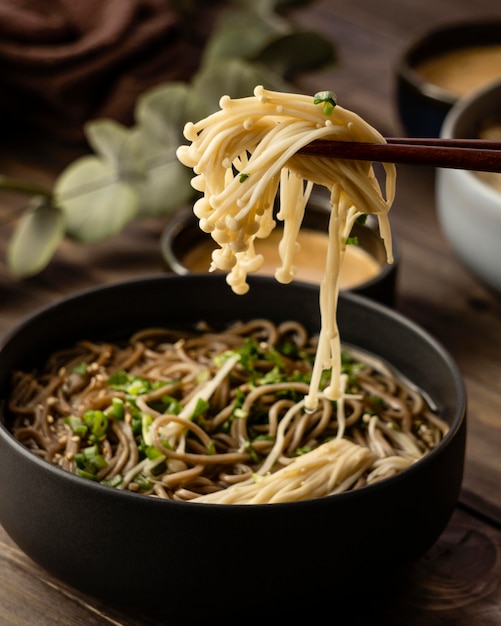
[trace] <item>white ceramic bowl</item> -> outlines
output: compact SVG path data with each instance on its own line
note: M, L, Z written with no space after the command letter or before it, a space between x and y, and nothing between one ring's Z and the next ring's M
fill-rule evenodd
M501 295L501 191L481 179L476 172L451 169L438 169L437 173L436 186L436 199L439 221L444 234L458 258L488 287ZM484 125L495 119L501 123L501 80L457 102L446 117L441 133L444 138L474 138L478 137Z

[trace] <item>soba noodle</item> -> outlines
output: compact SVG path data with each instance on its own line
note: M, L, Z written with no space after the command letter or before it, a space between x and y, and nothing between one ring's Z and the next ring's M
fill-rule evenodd
M220 247L213 252L211 269L227 270L227 282L237 294L248 291L247 274L262 267L263 257L255 253L254 240L268 236L276 224L273 215L276 196L279 190L280 208L277 218L284 221L283 235L279 248L282 266L276 270L276 279L284 284L292 281L296 272L293 262L297 239L308 199L314 183L325 187L330 191L331 211L328 248L325 261L325 272L320 289L321 330L317 356L309 392L305 399L306 407L312 411L318 403L318 390L323 371L331 370L331 381L322 392L333 401L339 398L340 344L336 315L340 271L346 245L355 221L370 213L376 215L387 252L388 262L392 262L391 232L387 215L394 198L396 174L394 164L383 164L386 175L386 199L383 194L371 163L298 154L298 150L316 139L335 139L344 141L385 142L380 133L354 113L337 105L333 92L319 92L315 97L269 91L258 85L252 97L233 99L225 95L220 102L221 110L196 123L187 123L183 132L192 145L179 147L177 154L181 162L194 169L193 187L203 193L193 208L202 230L208 232Z
M213 503L270 503L320 497L353 489L390 476L417 461L440 441L448 427L431 410L423 396L376 359L346 350L341 375L342 397L334 402L320 392L318 407L306 412L304 399L311 381L317 340L295 321L277 325L267 320L254 320L217 331L204 327L192 332L153 328L138 332L123 345L82 342L53 354L42 371L16 372L8 405L9 423L15 437L39 456L71 472L116 488L169 499Z

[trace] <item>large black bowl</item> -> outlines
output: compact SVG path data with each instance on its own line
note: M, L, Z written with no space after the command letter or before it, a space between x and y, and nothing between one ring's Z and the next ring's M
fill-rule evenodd
M451 430L435 450L401 474L360 490L316 500L270 505L209 505L161 500L119 491L69 474L32 455L0 424L0 522L19 547L51 573L73 587L109 601L129 604L187 623L215 622L258 609L265 615L303 607L341 602L348 588L368 586L379 579L385 567L393 569L424 553L435 541L448 523L458 497L462 480L465 439L465 395L461 376L447 352L422 329L388 308L357 295L342 294L339 305L339 322L342 339L384 357L431 396ZM318 288L308 284L279 285L273 278L257 277L250 281L251 291L245 296L233 296L222 275L150 278L99 288L64 300L37 313L9 333L0 345L0 394L5 399L12 370L35 366L56 348L82 338L117 338L148 325L187 325L203 319L223 324L231 320L265 316L279 321L293 316L315 331L319 327Z

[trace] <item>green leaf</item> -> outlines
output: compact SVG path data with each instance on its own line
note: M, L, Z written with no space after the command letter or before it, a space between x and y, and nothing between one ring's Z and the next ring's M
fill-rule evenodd
M144 177L130 176L126 180L135 191L139 199L137 217L150 216L155 217L170 213L188 202L194 200L195 192L191 185L192 171L181 164L176 155L176 151L181 142L178 137L174 143L159 140L160 130L156 136L152 132L147 132L144 127L138 125L131 134L129 140L136 143L136 152L141 153L145 168Z
M144 180L133 182L132 184L139 198L138 216L148 216L155 217L168 214L178 209L183 205L193 200L196 192L191 185L191 179L194 173L181 164L173 151L170 160L158 163L150 167L147 176Z
M292 8L311 4L312 0L238 0L241 5L250 7L257 12L266 15L274 11L282 11Z
M130 177L139 176L144 174L144 165L141 154L137 148L137 144L131 140L131 130L113 120L105 119L91 121L85 124L84 128L86 136L90 145L93 149L104 161L108 161L119 173L125 177Z
M253 61L264 64L271 68L276 72L286 77L310 70L318 69L332 63L336 60L335 48L327 39L315 33L307 32L295 32L276 39L263 49L254 57Z
M43 270L48 264L64 236L65 219L61 209L44 199L37 199L29 211L23 215L18 223L10 240L7 252L7 262L13 273L21 277L26 277L34 275Z
M155 145L166 146L177 146L183 139L183 127L189 121L197 121L204 113L204 107L197 92L189 84L176 82L162 85L150 89L138 99L135 111L135 117L142 134Z
M78 159L68 166L56 180L55 191L58 203L64 211L66 218L66 233L77 240L88 243L100 241L117 233L129 222L137 216L139 208L139 197L131 184L121 180L113 165L95 156L85 156Z
M206 67L193 77L193 85L203 97L211 112L218 110L220 100L222 95L228 95L233 98L240 98L252 95L256 85L262 85L266 88L279 91L290 91L290 85L279 76L270 71L265 67L239 59L232 59L219 62Z
M46 198L50 201L52 198L52 191L35 183L14 178L8 176L0 175L0 189L8 191L21 193L33 196L40 196Z
M105 415L110 418L117 420L123 420L125 416L125 412L124 403L123 399L118 397L112 397L112 405L105 411Z
M297 33L292 23L283 17L284 10L309 0L233 0L233 10L222 12L220 21L210 35L199 70L190 83L176 82L162 84L147 91L137 100L135 113L136 125L129 129L113 120L104 119L89 121L84 128L88 142L95 154L77 159L61 173L54 186L54 193L26 183L0 178L0 186L46 198L45 207L23 216L13 236L8 252L8 261L17 274L32 275L46 266L65 233L77 240L88 243L99 241L118 233L126 224L137 217L167 214L192 200L196 194L190 184L192 173L176 159L175 150L184 140L182 133L186 121L196 121L219 109L221 95L239 98L251 95L256 85L262 85L268 89L285 92L294 90L287 80L287 76L319 67L333 59L334 51L330 43L321 37L310 33ZM189 20L196 3L181 3L179 7L185 20ZM55 199L60 210L49 204Z
M277 16L271 20L271 13L264 17L252 10L242 10L229 13L220 20L205 48L201 65L205 66L224 59L241 58L250 58L255 56L259 53L260 49L281 34L290 31L289 26Z

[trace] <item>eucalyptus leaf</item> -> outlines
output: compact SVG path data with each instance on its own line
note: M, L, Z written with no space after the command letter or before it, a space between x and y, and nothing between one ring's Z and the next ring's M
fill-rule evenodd
M315 0L269 0L269 1L276 11L283 11L288 9L300 7L305 6L311 4ZM248 1L252 2L255 0L250 0ZM268 0L264 0L265 4Z
M26 181L8 176L0 175L0 189L3 190L25 194L30 196L43 197L49 200L52 198L52 190L29 181Z
M58 177L55 186L55 194L57 202L62 208L66 217L66 234L82 242L91 243L99 241L118 233L126 224L137 217L139 209L139 198L133 186L120 178L113 165L95 156L86 156L76 160Z
M180 163L174 154L170 161L159 163L151 167L145 180L134 183L134 187L140 199L138 217L146 216L155 217L168 214L173 212L194 199L195 192L190 183L193 172Z
M216 111L219 107L219 102L222 95L228 95L233 98L252 96L255 86L262 85L268 89L280 91L290 91L290 85L279 76L265 67L239 59L232 59L213 64L204 68L193 77L193 85L203 97L205 101L212 111Z
M142 126L137 125L131 134L130 140L136 142L137 150L141 152L145 165L145 175L141 177L129 177L127 181L134 189L140 199L137 217L152 216L158 216L169 213L183 205L192 199L194 191L190 183L193 173L178 161L176 154L177 149L181 142L181 139L171 143L164 141L145 130Z
M90 145L98 155L102 157L104 161L109 161L115 168L119 172L126 177L138 176L144 173L144 165L141 159L141 155L135 148L135 143L130 141L130 129L111 119L98 119L86 123L84 128L86 136Z
M114 235L135 218L168 214L195 199L197 192L191 186L192 171L181 164L174 155L177 147L184 142L183 129L186 122L198 120L218 110L221 97L226 94L233 98L251 96L257 84L276 91L295 91L287 79L292 74L326 65L333 57L333 48L324 38L307 33L297 33L294 25L283 16L285 9L300 4L307 4L309 0L231 0L210 35L198 71L190 82L173 82L161 84L146 91L136 102L135 123L130 129L113 120L105 119L89 121L84 128L89 145L95 154L77 159L59 175L52 191L21 181L0 177L0 187L46 199L44 205L22 217L12 239L8 254L13 270L20 275L30 275L44 268L62 237L66 235L82 242L92 243ZM181 19L186 21L181 32L187 33L197 2L178 2Z
M262 48L280 35L290 31L288 24L277 17L277 21L271 20L269 16L265 18L253 10L241 10L231 12L221 18L211 38L206 45L202 59L202 67L224 59L249 58L257 56Z
M264 64L285 77L289 77L295 74L327 66L336 60L335 48L329 41L315 33L309 32L294 32L272 41L254 57L253 61Z
M188 83L174 82L152 88L143 94L138 100L135 111L135 117L141 130L151 143L171 146L178 145L183 138L182 131L186 122L196 120L204 115L204 107L199 95Z
M7 253L7 262L12 272L19 277L27 277L37 274L47 266L64 236L65 228L65 218L61 209L45 199L37 199L27 212L20 219L9 242Z
M312 3L312 0L237 0L237 4L254 9L258 13L266 15L270 13L279 12L291 8L307 5Z

